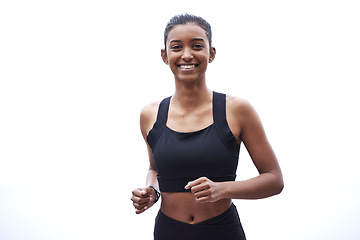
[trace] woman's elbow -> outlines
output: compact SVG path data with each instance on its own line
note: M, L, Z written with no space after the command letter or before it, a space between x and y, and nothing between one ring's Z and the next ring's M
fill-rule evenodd
M274 185L274 190L275 194L274 195L280 194L284 188L284 181L281 173L277 176L276 181Z

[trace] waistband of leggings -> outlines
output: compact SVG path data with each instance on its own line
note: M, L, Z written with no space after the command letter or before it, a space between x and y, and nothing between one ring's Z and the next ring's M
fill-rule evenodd
M221 214L209 219L203 221L195 224L191 224L179 221L172 218L164 214L161 210L161 209L159 210L158 217L160 217L164 219L168 222L179 223L179 224L192 225L204 225L218 220L224 217L233 211L237 211L236 208L236 206L232 203L228 209L222 213Z

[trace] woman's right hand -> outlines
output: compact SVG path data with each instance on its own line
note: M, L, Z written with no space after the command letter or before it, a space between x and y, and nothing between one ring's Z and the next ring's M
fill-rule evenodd
M150 187L146 187L148 188L138 188L133 190L131 199L135 208L136 215L137 214L139 214L150 208L154 203L156 198L156 194L155 190Z

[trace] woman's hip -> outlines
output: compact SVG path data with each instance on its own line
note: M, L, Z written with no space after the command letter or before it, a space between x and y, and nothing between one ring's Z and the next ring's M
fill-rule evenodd
M160 210L155 220L154 237L155 240L170 240L168 239L177 240L190 240L194 239L199 240L242 240L246 239L240 220L237 210L233 203L227 210L219 215L212 218L195 224L191 224L179 221L171 218L167 216Z

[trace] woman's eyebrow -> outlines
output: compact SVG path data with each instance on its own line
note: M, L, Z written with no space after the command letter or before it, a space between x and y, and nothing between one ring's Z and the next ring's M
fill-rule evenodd
M195 38L190 41L201 41L205 42L206 41L202 38Z
M182 42L179 40L171 40L170 43L177 42Z
M206 41L202 38L194 38L190 40L193 41L200 41L204 42ZM180 43L183 41L179 40L171 40L170 43L177 42L175 43Z

